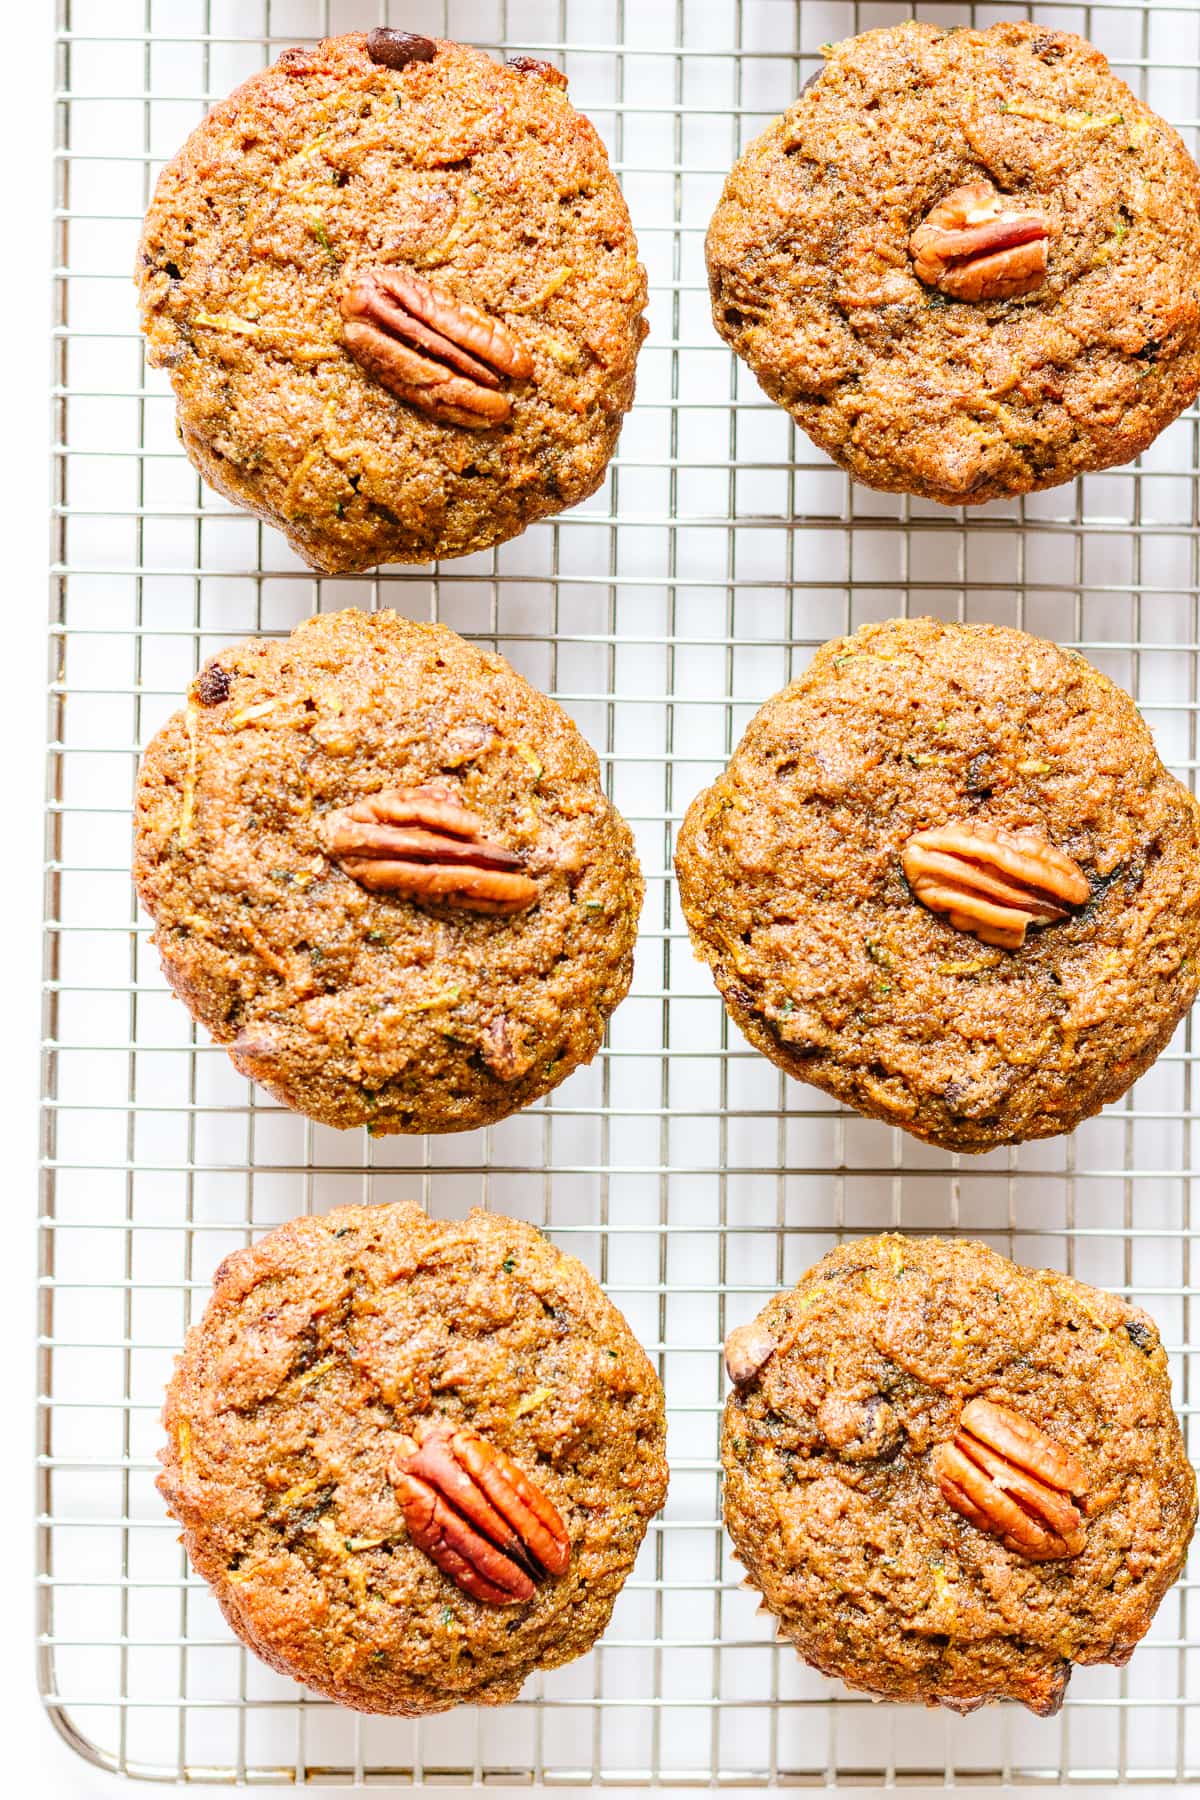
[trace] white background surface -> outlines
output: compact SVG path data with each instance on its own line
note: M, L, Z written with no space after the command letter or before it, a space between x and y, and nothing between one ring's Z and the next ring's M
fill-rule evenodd
M0 1482L0 1530L7 1554L0 1561L6 1628L0 1635L0 1670L5 1698L5 1774L12 1793L75 1797L111 1795L127 1784L88 1767L67 1751L47 1724L36 1699L33 1656L31 1482L34 1311L40 944L45 653L49 409L47 404L50 235L48 227L52 0L21 9L8 0L3 11L8 78L0 120L0 143L7 172L4 241L8 252L4 287L5 429L0 437L7 561L0 746L3 756L5 869L0 891L5 983L0 1009L0 1116L4 1125L4 1194L8 1204L8 1229L0 1255L0 1298L7 1350L0 1385L7 1480ZM137 1784L135 1791L151 1796L173 1790Z

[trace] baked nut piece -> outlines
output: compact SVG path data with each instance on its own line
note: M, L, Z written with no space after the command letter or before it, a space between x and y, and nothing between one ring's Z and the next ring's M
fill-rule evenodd
M658 1377L623 1319L579 1261L561 1253L529 1225L475 1210L465 1220L442 1223L407 1203L339 1209L322 1218L297 1218L221 1264L203 1320L191 1330L166 1396L160 1490L182 1530L191 1565L210 1585L232 1631L275 1669L359 1711L421 1715L465 1702L496 1704L512 1700L532 1670L557 1667L588 1650L603 1630L666 1487L664 1401Z
M1079 655L1013 629L922 620L876 623L823 646L802 676L765 705L750 724L726 771L693 801L680 832L675 866L694 951L709 964L731 1015L753 1045L784 1069L861 1111L949 1149L974 1152L1067 1131L1125 1092L1162 1051L1200 986L1200 807L1160 763L1150 734L1129 698Z
M1196 1518L1196 1484L1171 1403L1167 1360L1152 1319L1120 1299L1053 1271L1024 1269L980 1243L887 1235L838 1247L726 1342L731 1383L722 1436L725 1520L737 1554L784 1636L811 1665L875 1696L971 1711L988 1701L1013 1698L1043 1716L1059 1709L1073 1664L1125 1663L1183 1565Z
M351 610L310 618L286 640L251 639L208 660L179 711L146 748L137 789L134 876L168 982L239 1067L287 1105L333 1127L367 1126L375 1133L462 1130L498 1120L549 1091L599 1049L608 1016L628 991L643 886L629 829L602 792L596 756L558 705L528 685L502 658L475 648L444 627Z
M137 274L149 362L170 372L182 441L197 469L221 493L282 529L299 556L327 572L461 555L497 544L591 494L601 482L632 394L647 289L627 211L597 132L568 102L562 72L529 56L503 63L463 45L380 28L289 51L213 109L161 175L143 230Z
M729 177L708 233L707 254L716 329L817 445L860 482L958 505L1017 495L1132 459L1195 398L1200 382L1200 175L1178 136L1111 73L1102 54L1077 36L1017 21L978 30L905 22L828 47L821 74L747 151Z

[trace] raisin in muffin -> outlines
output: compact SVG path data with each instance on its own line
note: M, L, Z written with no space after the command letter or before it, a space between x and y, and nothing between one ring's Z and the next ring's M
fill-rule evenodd
M1077 36L1022 22L948 30L911 20L826 47L824 69L787 112L751 145L728 179L708 232L707 255L716 329L815 442L858 481L955 505L1024 493L1133 458L1194 399L1200 384L1200 176L1177 133L1137 100L1098 51Z
M731 1015L754 1046L786 1070L859 1110L949 1149L975 1152L1066 1131L1125 1092L1164 1048L1200 985L1200 807L1159 761L1149 732L1129 698L1081 656L1013 629L915 619L872 624L822 647L804 674L760 709L722 776L692 802L680 833L675 864L694 952L709 964Z
M293 548L317 569L339 571L467 554L509 539L535 519L573 505L599 486L632 397L647 289L627 211L596 130L568 104L562 72L529 56L503 63L463 45L382 29L288 51L211 111L161 175L142 235L137 276L150 363L170 371L183 446L203 476L220 492L283 530Z
M877 1697L971 1710L990 1700L1013 1698L1043 1716L1059 1709L1073 1664L1125 1663L1183 1565L1196 1517L1196 1484L1171 1404L1167 1359L1153 1321L1135 1306L1054 1271L1023 1269L981 1243L885 1236L838 1247L726 1342L731 1382L722 1435L726 1524L738 1555L786 1638L811 1665Z
M251 639L210 659L143 757L137 792L134 875L168 982L239 1067L290 1107L338 1128L367 1124L374 1133L461 1130L498 1120L550 1090L599 1049L608 1016L627 992L643 887L629 829L601 790L597 759L560 706L531 687L500 657L475 648L444 627L354 610L310 618L286 640Z
M667 1485L663 1394L656 1374L623 1319L585 1269L526 1224L475 1210L464 1221L440 1222L404 1202L294 1220L221 1264L204 1318L191 1331L167 1393L161 1489L195 1569L210 1585L232 1630L267 1663L320 1693L362 1711L417 1715L468 1702L497 1704L514 1699L527 1675L582 1655L602 1632Z

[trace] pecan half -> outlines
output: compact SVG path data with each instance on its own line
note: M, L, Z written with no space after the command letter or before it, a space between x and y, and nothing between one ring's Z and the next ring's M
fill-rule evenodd
M951 824L913 834L901 853L901 864L915 898L931 910L945 915L956 929L970 933L986 943L1013 950L1023 944L1027 928L1064 920L1090 897L1090 886L1079 865L1032 829L1010 832L981 821Z
M522 857L488 837L484 819L461 805L450 791L431 785L416 788L385 790L327 816L321 829L327 853L347 875L369 890L395 893L414 901L446 904L478 912L507 916L530 908L538 897L538 884L522 871Z
M511 1605L532 1598L541 1575L562 1576L570 1563L570 1539L561 1515L542 1491L503 1451L469 1428L441 1421L421 1427L414 1448L394 1458L388 1471L413 1542L465 1592L488 1604Z
M512 412L511 396L502 390L502 377L525 381L534 367L527 348L502 323L406 269L382 266L356 273L343 290L341 302L345 346L364 371L392 393L438 421L482 429L507 422Z
M908 243L918 279L955 299L971 301L1011 298L1029 293L1041 284L1047 272L1050 220L1039 208L1010 206L989 180L980 180L960 186L935 205Z
M1088 1493L1088 1476L1078 1459L1017 1411L977 1398L964 1407L953 1442L940 1444L931 1459L935 1477L945 1500L974 1526L999 1538L1005 1547L1035 1562L1076 1557L1084 1547L1083 1515L1070 1496Z

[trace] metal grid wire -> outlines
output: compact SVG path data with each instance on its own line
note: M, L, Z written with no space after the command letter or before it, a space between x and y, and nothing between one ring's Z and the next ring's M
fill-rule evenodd
M762 395L712 334L702 264L703 231L730 161L816 67L820 43L905 16L904 6L777 0L443 0L441 7L365 0L60 0L57 179L56 555L50 657L40 1534L42 1685L54 1719L85 1757L128 1774L202 1780L672 1784L1167 1781L1200 1774L1200 1624L1197 1569L1170 1595L1128 1670L1080 1670L1056 1721L996 1707L968 1719L868 1706L776 1646L721 1537L717 1456L721 1338L842 1236L891 1226L981 1233L1003 1251L1134 1295L1156 1313L1173 1356L1177 1400L1193 1435L1195 1051L1186 1029L1130 1097L1070 1137L962 1160L846 1113L748 1051L690 953L668 874L674 829L690 797L723 763L751 713L826 637L898 611L1015 623L1077 645L1138 697L1170 764L1195 779L1200 645L1200 446L1193 414L1166 431L1137 467L967 515L851 486ZM157 171L209 103L293 41L379 22L527 50L561 61L620 170L652 281L652 334L640 362L638 403L605 486L592 502L497 551L436 568L355 579L315 579L270 531L204 491L175 442L166 379L146 374L128 285L137 228ZM491 1130L431 1141L336 1134L283 1112L237 1075L165 991L128 879L129 803L139 747L173 708L200 658L244 633L287 631L311 610L353 604L436 618L494 648L565 702L600 753L611 795L634 825L649 883L635 984L601 1055L545 1102ZM530 1681L518 1704L415 1722L361 1718L302 1693L237 1647L183 1556L153 1488L161 1386L219 1259L298 1210L408 1196L450 1215L479 1202L532 1219L594 1269L659 1364L668 1390L673 1488L600 1648L567 1668ZM1097 3L1031 9L1094 40L1149 102L1196 138L1200 16L1189 7ZM945 24L990 21L1021 9L929 4L922 15Z

